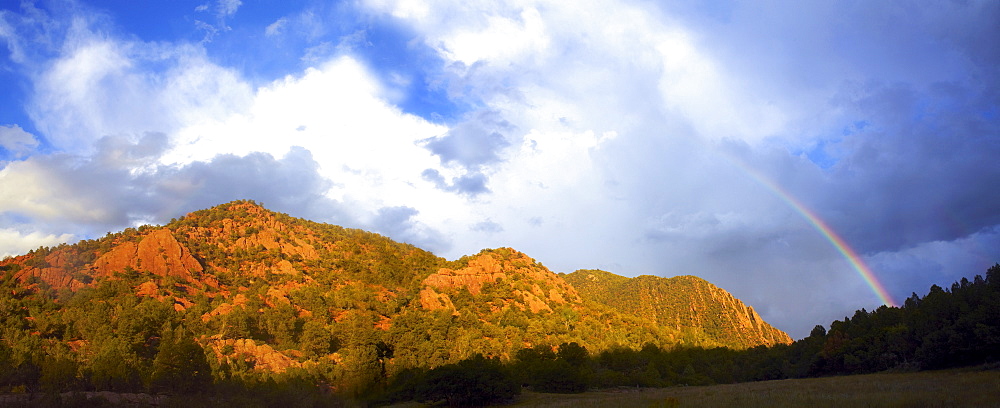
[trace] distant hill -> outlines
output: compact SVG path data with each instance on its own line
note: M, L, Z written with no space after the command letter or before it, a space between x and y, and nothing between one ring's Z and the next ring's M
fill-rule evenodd
M753 309L723 290L700 278L693 276L682 276L667 278L644 275L633 278L624 277L600 270L580 270L562 277L575 287L584 298L606 305L622 313L654 321L661 326L680 330L689 342L712 344L734 348L746 348L762 345L789 344L792 340L788 335L765 322Z
M619 347L638 349L647 343L666 349L681 345L741 348L791 342L788 336L767 324L750 308L723 290L695 277L659 278L644 276L630 279L600 271L580 271L567 275L557 275L527 255L509 248L491 249L453 261L370 232L308 221L268 210L251 201L238 201L191 213L164 226L144 226L73 244L37 250L0 261L0 326L5 336L0 343L0 368L34 372L40 380L79 382L101 389L133 390L149 386L170 373L165 350L201 348L214 379L265 378L271 374L306 372L326 378L333 388L345 389L415 367L432 367L456 362L477 354L510 359L520 348L575 342L593 352Z

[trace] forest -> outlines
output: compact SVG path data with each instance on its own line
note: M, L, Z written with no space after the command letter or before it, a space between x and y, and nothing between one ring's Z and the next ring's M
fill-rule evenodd
M997 363L1000 341L1000 265L944 288L933 285L924 297L914 294L901 306L858 311L827 326L817 325L808 337L795 341L764 323L738 326L756 314L729 294L697 278L626 278L596 270L558 276L527 256L506 247L449 261L371 233L315 223L267 211L251 202L236 202L190 214L163 227L143 226L72 245L40 249L0 262L0 406L114 405L94 392L131 395L159 406L272 406L293 407L373 405L413 401L461 406L500 403L516 399L522 389L565 394L612 387L672 387L880 372L926 370ZM683 315L676 306L711 298L727 299L723 304L699 304L708 314Z

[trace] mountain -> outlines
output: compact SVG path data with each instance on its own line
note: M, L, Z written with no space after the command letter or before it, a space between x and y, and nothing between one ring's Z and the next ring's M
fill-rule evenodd
M575 287L583 297L610 307L622 313L653 320L659 325L674 328L686 333L686 338L708 343L714 342L732 348L747 348L759 345L789 344L793 341L788 335L765 322L754 310L729 293L702 279L694 276L682 276L667 278L645 275L629 278L598 270L580 270L562 277Z
M168 373L167 350L191 350L191 340L202 348L215 380L264 378L275 373L310 373L339 388L349 389L413 367L432 367L459 361L476 354L509 359L522 348L575 342L593 352L623 347L637 349L649 343L665 349L681 345L745 347L790 342L788 336L763 322L753 310L712 284L693 277L664 279L651 277L625 278L598 270L558 275L527 255L510 248L489 249L452 261L370 232L308 221L268 210L251 201L238 201L191 213L164 226L144 226L73 244L39 249L0 261L0 329L0 369L27 370L44 378L81 381L102 389L130 390L149 386ZM44 375L54 369L66 376Z

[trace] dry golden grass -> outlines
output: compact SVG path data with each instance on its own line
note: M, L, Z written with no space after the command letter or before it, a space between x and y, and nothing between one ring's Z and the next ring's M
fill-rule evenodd
M943 371L908 373L889 373L809 379L800 379L708 386L653 389L623 389L566 395L525 392L513 407L570 407L575 408L598 407L803 407L865 408L884 407L901 408L924 407L1000 407L1000 371L947 370Z

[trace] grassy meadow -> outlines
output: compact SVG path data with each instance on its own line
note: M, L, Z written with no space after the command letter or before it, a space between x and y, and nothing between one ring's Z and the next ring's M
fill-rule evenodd
M909 373L886 373L806 379L797 379L708 386L606 390L575 394L549 394L524 392L514 407L570 407L575 408L598 407L823 407L845 408L903 407L1000 407L1000 370L945 370Z

